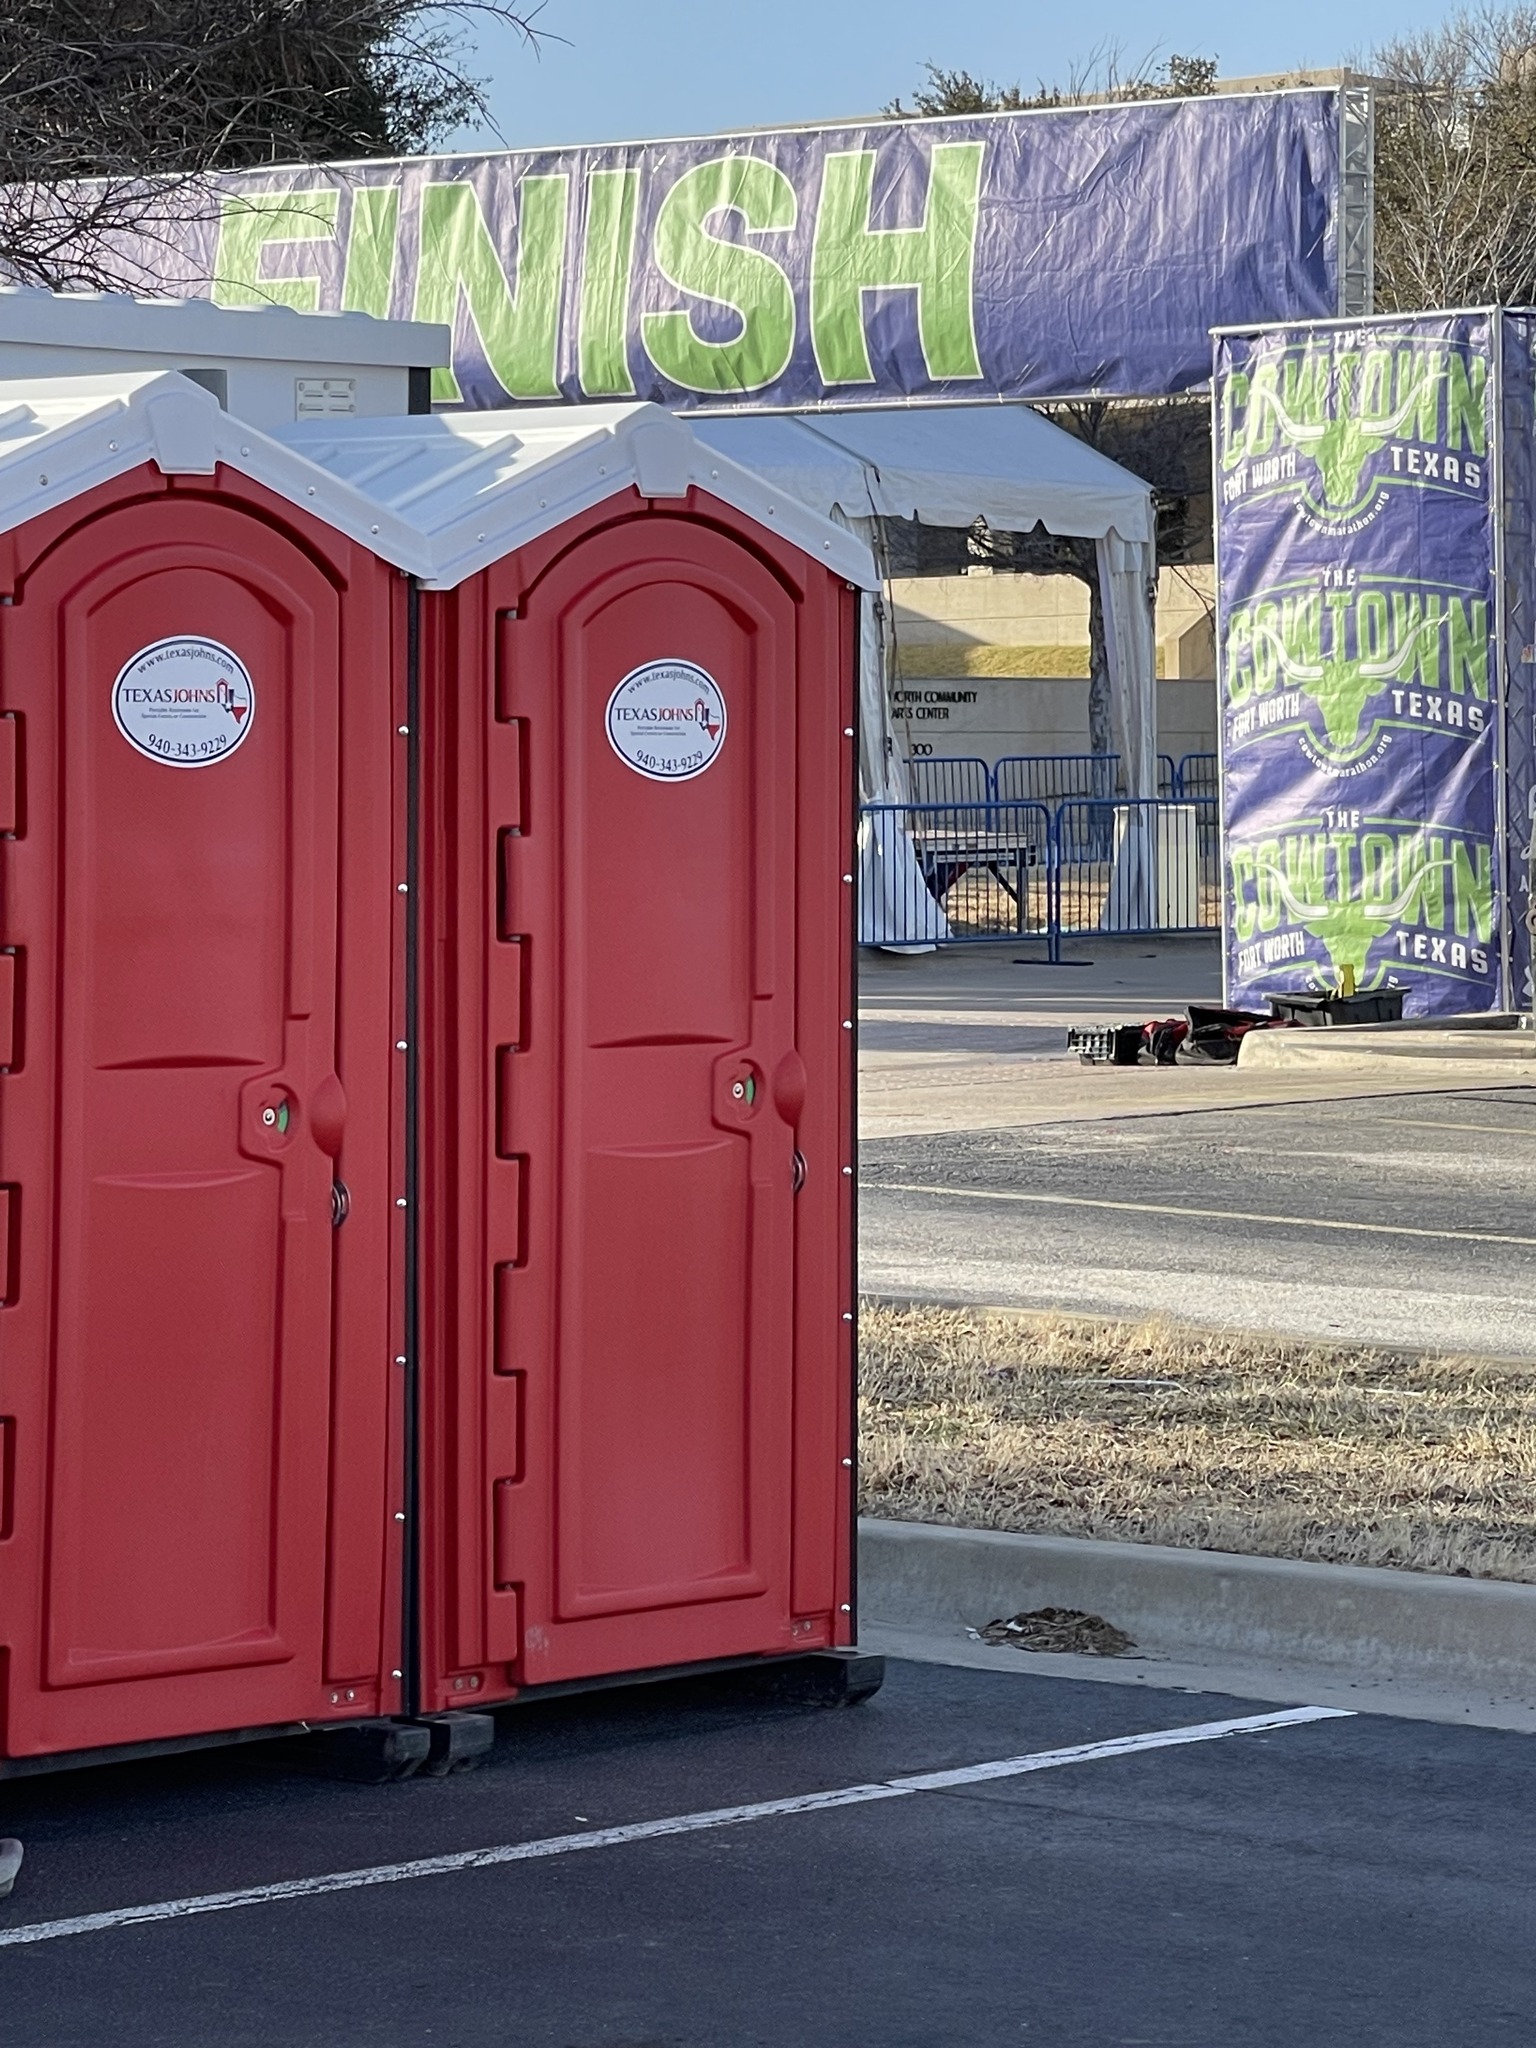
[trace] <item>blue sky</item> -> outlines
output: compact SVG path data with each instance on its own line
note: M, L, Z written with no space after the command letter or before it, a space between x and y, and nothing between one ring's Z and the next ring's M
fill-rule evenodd
M508 145L516 147L685 134L870 113L915 84L925 59L1012 81L1062 80L1098 47L1118 45L1129 61L1153 51L1214 55L1227 76L1332 64L1364 55L1377 39L1442 18L1448 6L1412 0L1288 0L1288 4L1235 7L1227 0L1189 0L1162 13L1129 0L1088 0L1065 8L1037 0L991 0L987 6L954 7L923 0L579 0L547 0L540 19L550 37L537 59L504 31L481 36L475 68L491 79L491 103ZM464 137L459 142L495 148L495 137Z

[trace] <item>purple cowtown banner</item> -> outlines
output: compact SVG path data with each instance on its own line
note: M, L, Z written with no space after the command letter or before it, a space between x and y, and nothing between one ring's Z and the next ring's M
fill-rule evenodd
M1206 383L1211 325L1327 316L1339 311L1342 96L1313 90L602 146L253 172L218 180L216 205L189 199L186 222L121 245L147 284L238 305L268 303L449 322L455 331L453 370L437 373L435 401L474 407L638 397L675 407L772 407L1170 393Z
M1530 1011L1536 998L1532 980L1531 883L1536 834L1536 618L1536 316L1528 311L1505 311L1500 322L1495 410L1498 423L1502 514L1500 561L1503 591L1502 668L1505 845L1503 867L1506 889L1510 959L1509 998L1511 1006Z
M1249 1007L1285 990L1402 988L1406 1015L1498 1009L1510 999L1503 837L1503 701L1497 632L1494 482L1495 325L1488 314L1407 317L1218 337L1214 383L1218 541L1218 624L1228 1000Z
M1500 1009L1507 1000L1507 923L1501 859L1501 665L1497 659L1493 479L1495 337L1485 312L1224 336L1217 343L1217 533L1228 993L1242 1007L1291 989L1402 987L1405 1015Z

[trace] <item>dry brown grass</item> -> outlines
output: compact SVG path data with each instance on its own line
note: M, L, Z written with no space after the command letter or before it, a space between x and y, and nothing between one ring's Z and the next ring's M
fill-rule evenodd
M1162 1320L1145 1324L866 1305L861 1318L863 1511L883 1517L1040 1533L1057 1533L1536 1582L1536 1365L1477 1358L1419 1357L1183 1329Z

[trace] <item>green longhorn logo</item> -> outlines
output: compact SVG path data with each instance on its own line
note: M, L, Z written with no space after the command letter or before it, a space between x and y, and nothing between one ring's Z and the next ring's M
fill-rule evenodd
M1264 397L1289 443L1308 452L1317 467L1323 501L1316 509L1337 521L1360 512L1371 493L1361 491L1361 475L1366 461L1403 430L1432 386L1432 379L1415 382L1392 414L1375 417L1354 417L1341 374L1337 415L1321 423L1295 420L1277 393L1268 390Z
M1345 968L1353 969L1355 987L1362 989L1378 987L1385 977L1385 966L1378 966L1369 982L1365 979L1370 947L1407 911L1430 872L1453 865L1447 858L1429 862L1394 899L1312 903L1300 898L1286 877L1277 870L1270 870L1273 881L1296 921L1326 949L1337 984L1342 987Z
M1402 680L1410 670L1420 639L1438 632L1439 620L1423 620L1409 632L1394 655L1375 660L1334 656L1314 662L1299 660L1291 654L1273 625L1266 621L1256 624L1255 639L1265 640L1282 674L1316 703L1321 713L1334 760L1341 765L1366 748L1374 735L1361 736L1361 722L1367 705L1384 683Z

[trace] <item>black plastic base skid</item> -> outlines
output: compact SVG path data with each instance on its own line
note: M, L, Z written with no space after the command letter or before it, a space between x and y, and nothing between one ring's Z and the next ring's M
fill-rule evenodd
M830 1650L772 1663L751 1674L754 1682L772 1698L829 1706L854 1706L874 1695L885 1681L885 1657L853 1650Z
M496 1724L489 1712L449 1711L426 1719L420 1724L427 1732L430 1744L429 1756L420 1768L424 1775L439 1777L476 1768L486 1760L495 1743Z
M385 1784L416 1775L441 1777L473 1768L484 1761L494 1745L495 1719L486 1713L450 1712L416 1721L376 1720L311 1731L302 1737L273 1746L262 1760L271 1768L296 1770L355 1782Z
M489 1712L449 1711L414 1721L377 1719L304 1729L282 1726L222 1732L43 1757L0 1760L0 1777L30 1775L236 1745L253 1768L274 1773L296 1772L359 1783L386 1784L419 1775L442 1777L477 1767L492 1752L497 1724ZM779 1700L829 1707L855 1705L877 1693L885 1677L884 1657L852 1650L827 1650L786 1657L723 1662L614 1674L527 1690L523 1702L671 1681L722 1680ZM0 1899L7 1895L21 1861L20 1845L0 1838Z
M270 1769L299 1771L362 1783L383 1784L410 1777L430 1761L432 1739L425 1725L397 1721L375 1720L319 1729L273 1747L262 1760Z

